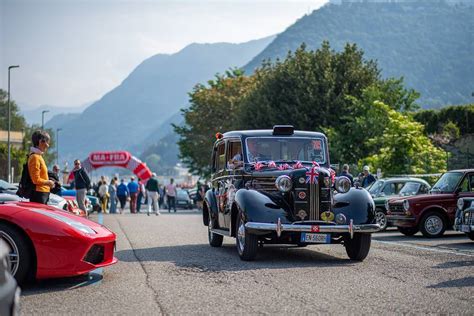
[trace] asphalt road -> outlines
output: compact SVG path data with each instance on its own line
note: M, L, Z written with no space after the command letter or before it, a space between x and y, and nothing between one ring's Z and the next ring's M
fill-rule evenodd
M117 264L92 273L87 277L43 281L22 290L21 307L22 315L65 315L92 314L96 315L203 314L310 314L318 313L345 314L443 313L474 314L474 243L463 235L450 231L442 239L427 240L420 235L405 237L395 231L374 234L371 251L367 259L362 263L349 261L342 245L314 245L303 248L288 246L264 246L254 262L244 262L240 260L235 249L234 239L225 238L223 248L211 248L207 242L207 230L202 224L200 213L192 211L181 211L149 217L143 214L104 215L104 224L117 234Z

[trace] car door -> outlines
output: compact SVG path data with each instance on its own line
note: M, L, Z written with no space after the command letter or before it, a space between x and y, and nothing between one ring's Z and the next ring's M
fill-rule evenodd
M228 138L226 148L226 159L227 163L226 168L226 174L227 176L225 182L222 184L225 186L226 198L223 205L223 211L226 228L230 229L232 224L231 222L232 206L234 199L236 191L238 190L242 183L243 161L242 144L239 138L229 139ZM239 161L235 161L239 159Z
M224 207L226 202L227 196L226 191L226 187L225 183L227 179L226 171L225 148L226 142L223 140L216 144L214 159L214 167L215 171L212 183L215 193L217 205L218 213L218 224L220 228L225 228Z

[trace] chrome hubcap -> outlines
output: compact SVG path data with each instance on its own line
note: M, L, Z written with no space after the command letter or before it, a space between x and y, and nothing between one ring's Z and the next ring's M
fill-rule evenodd
M9 248L9 253L10 271L12 275L15 275L18 269L19 265L19 261L20 259L18 247L14 241L9 235L2 231L0 231L0 236L7 244Z
M239 226L237 234L238 244L240 251L242 252L244 251L245 239L245 226L243 222L241 221Z
M384 228L386 224L386 217L384 213L382 212L377 212L376 215L375 214L377 224L379 224L381 228Z
M425 227L426 231L432 235L436 235L436 234L440 233L443 227L443 223L441 218L435 215L431 215L433 216L428 217L426 221L425 222Z

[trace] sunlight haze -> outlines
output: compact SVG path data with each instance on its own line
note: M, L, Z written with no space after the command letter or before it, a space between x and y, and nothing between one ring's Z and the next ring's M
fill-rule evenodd
M175 53L191 43L243 42L264 37L282 32L299 18L324 4L327 0L303 1L161 1L110 1L106 0L92 1L22 1L0 0L0 54L1 62L0 88L7 89L7 69L9 65L19 64L21 68L13 70L11 76L12 98L24 108L34 107L44 104L73 107L98 99L123 81L130 72L145 59L159 53Z

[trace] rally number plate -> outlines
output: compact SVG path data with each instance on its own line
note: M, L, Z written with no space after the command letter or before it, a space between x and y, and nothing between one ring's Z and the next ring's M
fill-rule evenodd
M301 242L312 243L330 243L330 234L307 233L306 233L302 233L301 236Z
M461 231L464 232L468 233L472 230L470 230L470 226L468 225L461 225Z

